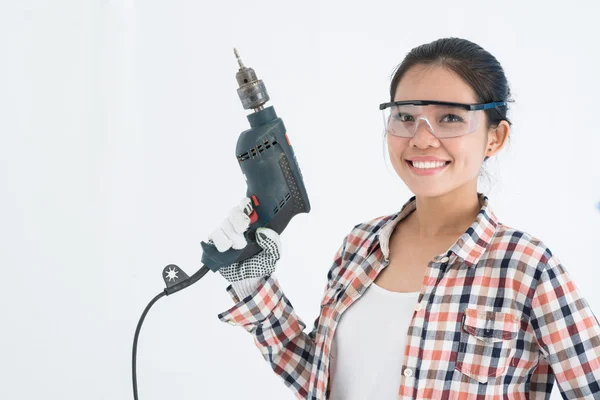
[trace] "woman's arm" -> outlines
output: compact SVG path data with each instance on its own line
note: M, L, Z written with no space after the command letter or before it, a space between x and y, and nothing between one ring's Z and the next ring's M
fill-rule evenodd
M586 300L580 293L563 265L553 255L542 271L532 302L531 323L538 341L539 349L553 370L563 398L592 399L600 399L600 325Z
M253 293L240 300L231 285L227 287L227 291L236 303L232 308L218 315L219 319L232 325L238 325L242 327L253 335L256 346L277 375L281 377L286 385L291 388L298 399L307 399L313 364L315 360L315 337L320 321L320 315L314 322L312 330L308 333L304 332L306 325L296 314L291 304L280 287L277 279L272 276L267 276L260 279L257 287ZM350 235L346 235L342 244L335 254L333 264L329 271L327 284L324 293L328 290L343 262L346 244Z

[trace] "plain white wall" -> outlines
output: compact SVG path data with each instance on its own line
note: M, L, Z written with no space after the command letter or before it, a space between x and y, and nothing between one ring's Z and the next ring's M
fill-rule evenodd
M483 188L501 222L540 237L563 262L594 311L600 316L598 260L600 177L596 156L600 141L597 127L599 80L597 2L523 2L376 2L180 1L2 1L0 11L0 235L3 290L0 295L0 399L131 399L131 349L134 330L144 306L163 289L162 267L173 262L191 274L199 268L202 242L247 191L234 152L237 136L249 126L236 93L234 46L238 48L246 65L254 68L267 85L274 106L286 125L307 186L313 211L295 218L282 235L283 247L277 274L286 294L310 329L335 251L354 224L395 211L412 195L382 156L382 123L377 104L387 101L390 73L412 47L446 36L464 37L478 43L498 58L508 77L515 101L510 116L514 123L511 145L489 164L495 180ZM211 273L191 288L160 300L149 312L141 333L138 352L139 399L278 399L294 397L257 351L249 334L219 321L216 315L232 305L222 276ZM552 399L561 398L556 387Z

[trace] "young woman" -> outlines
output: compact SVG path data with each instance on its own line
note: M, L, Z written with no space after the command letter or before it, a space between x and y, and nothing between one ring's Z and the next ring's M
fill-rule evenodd
M246 261L219 270L232 283L226 288L236 305L218 316L222 321L243 327L254 336L255 342L265 359L299 399L383 400L388 399L547 399L556 380L563 398L600 399L600 324L560 261L540 239L501 223L491 208L488 197L477 191L478 177L486 160L499 152L508 140L511 124L506 116L510 93L502 67L494 57L479 46L467 40L447 38L414 48L397 68L390 85L390 102L382 104L391 164L414 195L397 212L355 225L336 252L322 300L320 312L309 334L272 274L280 254L279 236L272 230L259 229L256 236L264 251ZM246 198L208 238L222 251L246 246L243 233L249 225L250 200Z

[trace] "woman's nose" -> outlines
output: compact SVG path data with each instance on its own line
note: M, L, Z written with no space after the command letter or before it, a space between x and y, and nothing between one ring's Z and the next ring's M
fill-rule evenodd
M434 136L434 131L430 123L426 118L419 118L416 123L414 136L410 140L420 147L425 147L429 146L432 142L436 142L439 140Z

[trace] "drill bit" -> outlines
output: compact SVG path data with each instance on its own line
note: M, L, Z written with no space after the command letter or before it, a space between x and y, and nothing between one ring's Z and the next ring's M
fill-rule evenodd
M238 63L240 67L240 69L244 69L245 67L241 59L237 49L235 47L234 50L234 55L236 56Z
M263 81L258 78L254 70L249 67L245 67L236 48L234 48L234 53L240 68L236 75L236 79L239 86L237 90L238 94L244 108L245 109L252 109L257 112L263 109L266 102L270 99Z

